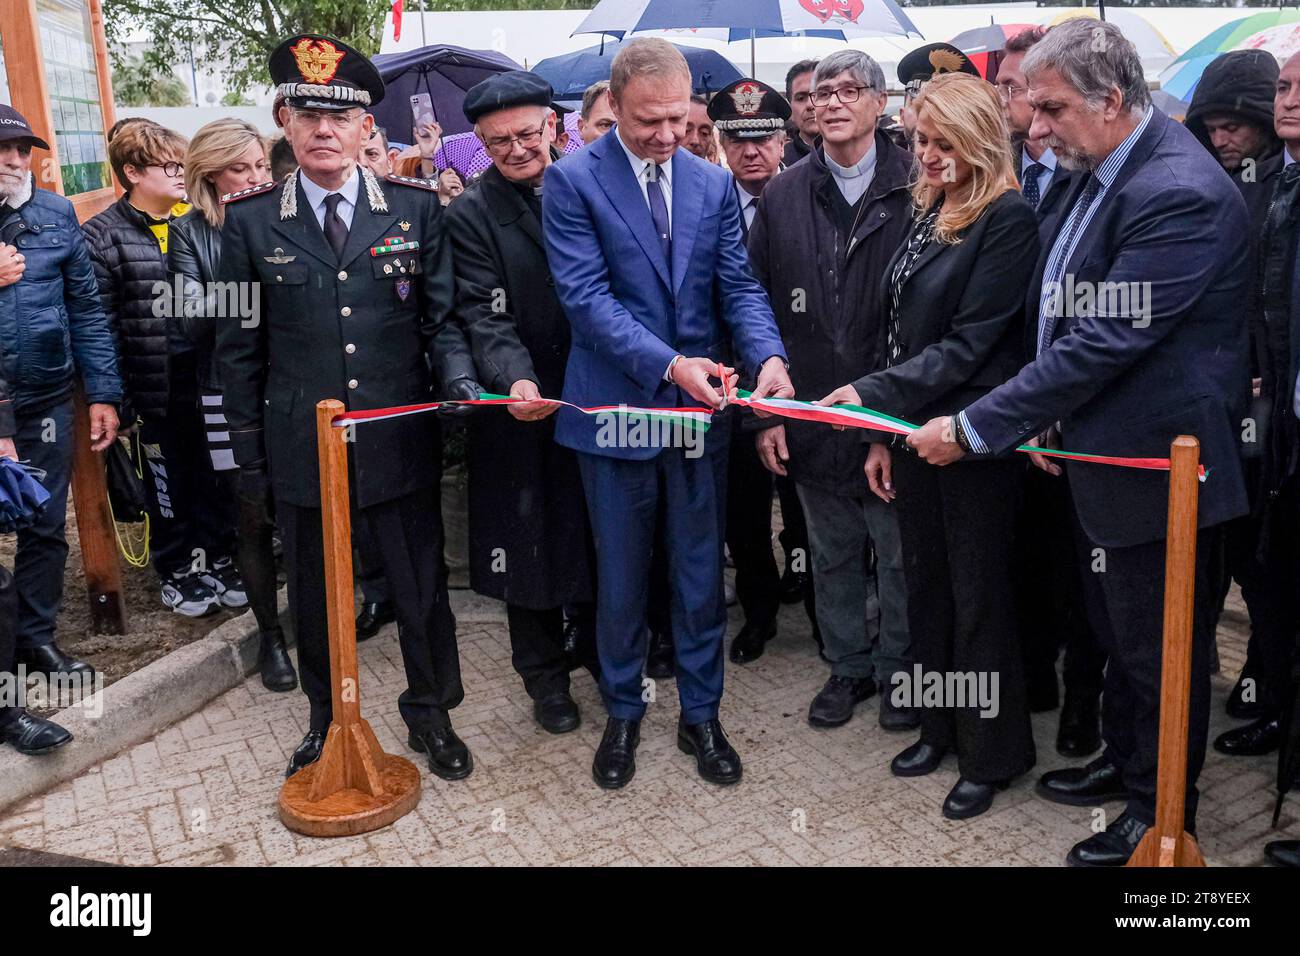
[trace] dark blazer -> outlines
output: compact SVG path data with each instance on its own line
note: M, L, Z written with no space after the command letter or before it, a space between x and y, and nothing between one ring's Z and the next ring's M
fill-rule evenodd
M1019 192L1012 190L992 201L981 217L965 229L958 244L930 243L922 252L900 292L898 319L902 355L898 364L886 369L888 319L881 323L877 371L852 383L866 406L922 425L932 417L954 413L1015 375L1023 363L1022 340L1026 289L1031 280L1039 246L1036 214ZM881 315L889 316L890 277L906 246L906 237L885 268L882 290Z
M1237 441L1247 367L1247 330L1242 308L1247 292L1244 264L1248 242L1248 216L1239 192L1215 160L1189 132L1157 110L1102 200L1066 269L1077 284L1123 283L1148 301L1151 318L1107 317L1083 307L1057 321L1052 346L1010 381L965 410L973 429L996 452L1004 452L1059 420L1065 449L1122 456L1167 457L1172 438L1187 433L1200 439L1202 462L1212 473L1200 488L1200 526L1215 525L1247 511ZM1166 529L1168 475L1160 472L1085 464L1069 465L1071 489L1084 530L1100 546L1130 546L1161 539ZM1026 301L1029 327L1037 328L1041 281L1051 244L1045 241ZM1058 232L1083 187L1082 179L1068 198L1054 233Z
M303 508L320 505L315 404L324 398L340 399L350 411L433 401L431 363L444 383L474 374L472 359L459 326L450 320L453 286L450 244L445 239L445 215L432 186L387 181L375 184L388 210L374 208L363 179L343 255L335 257L295 175L273 189L228 203L219 271L219 281L249 284L260 290L260 314L255 322L223 317L217 321L217 355L235 459L242 467L266 457L276 498ZM357 425L352 453L354 498L360 507L389 501L436 484L440 479L441 445L437 415L428 413ZM420 243L416 250L371 254L390 236ZM296 213L281 210L296 197Z
M786 357L766 294L752 274L742 236L739 205L729 173L679 148L671 158L671 261L667 261L658 242L648 205L615 129L547 170L543 195L544 237L559 298L569 319L573 334L562 399L578 405L695 406L699 404L663 377L675 354L723 359L732 345L743 372L753 374L768 357ZM651 442L642 447L604 446L598 440L600 421L569 409L559 410L556 438L560 443L586 453L646 461L662 451Z
M790 358L790 376L797 395L804 399L818 399L844 383L878 367L884 315L881 295L883 266L907 233L910 221L912 156L894 145L882 131L875 135L876 169L848 243L841 241L831 192L837 189L820 148L810 153L807 159L777 175L764 189L750 232L748 248L754 273L768 292L783 341ZM861 435L851 430L836 432L818 424L771 417L758 424L784 425L790 456L788 471L794 480L832 494L863 496L870 493L862 467L863 453Z
M473 414L468 423L470 582L476 592L530 608L544 609L593 599L593 574L585 500L575 452L554 442L556 416L533 422L519 422L501 408ZM533 380L545 398L562 395L570 340L569 325L557 298L542 238L541 223L524 194L492 166L447 207L448 232L453 245L456 286L456 316L467 332L481 384L490 391L504 395L517 380ZM503 568L497 558L508 551L508 559Z

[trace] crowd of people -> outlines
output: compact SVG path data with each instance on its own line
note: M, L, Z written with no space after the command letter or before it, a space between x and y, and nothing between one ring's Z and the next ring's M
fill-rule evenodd
M310 721L285 775L318 759L332 715L314 405L337 397L353 412L446 400L436 412L360 421L350 439L352 510L360 590L359 641L395 620L409 687L398 700L411 745L443 780L469 776L474 760L449 719L464 695L447 583L439 489L445 426L466 428L471 588L505 603L513 663L542 730L562 735L581 724L569 673L587 668L608 712L591 772L603 789L627 786L656 680L675 679L681 709L675 740L711 784L739 783L743 764L720 721L724 664L751 665L777 636L780 605L802 603L828 674L806 712L813 727L842 727L874 696L884 730L917 735L890 763L897 776L927 775L953 757L960 777L940 807L950 820L977 817L1037 762L1030 714L1060 708L1055 749L1087 763L1041 775L1036 791L1048 801L1125 809L1069 852L1072 865L1123 865L1155 818L1168 474L1011 454L1021 444L1126 457L1165 457L1174 436L1194 434L1207 472L1199 498L1185 821L1193 834L1207 739L1217 617L1235 579L1250 615L1249 655L1226 706L1243 723L1212 743L1231 757L1279 749L1300 630L1300 268L1300 54L1283 64L1259 50L1225 54L1208 67L1182 125L1153 108L1136 49L1111 23L1077 20L1012 36L987 79L950 44L926 44L899 63L905 103L893 119L881 66L852 48L792 66L783 91L746 77L707 97L693 94L685 59L662 40L630 42L583 98L571 154L550 85L526 70L497 74L467 91L463 109L492 165L473 178L439 165L437 124L395 144L368 112L385 93L373 64L339 40L308 34L285 40L270 59L277 139L233 118L207 124L189 141L147 119L123 120L109 134L109 158L123 197L79 227L69 202L33 184L32 147L48 148L13 109L0 106L0 453L43 469L52 503L36 525L19 533L13 580L3 568L0 665L57 674L89 671L54 643L63 577L74 385L83 388L97 451L134 428L144 455L153 563L164 604L183 615L251 606L260 632L260 677L270 691L305 690ZM738 385L761 397L864 406L919 425L908 437L743 411L726 400ZM584 408L712 410L704 435L646 428L616 442ZM0 734L23 753L46 753L71 739L55 722L9 707ZM922 695L926 674L990 684L993 699ZM276 618L277 546L282 547L298 669ZM728 557L743 623L727 646ZM1300 866L1298 841L1274 841L1270 859ZM458 404L486 392L514 398L503 411ZM231 312L230 288L256 288L255 310ZM773 547L773 497L781 502L780 563Z

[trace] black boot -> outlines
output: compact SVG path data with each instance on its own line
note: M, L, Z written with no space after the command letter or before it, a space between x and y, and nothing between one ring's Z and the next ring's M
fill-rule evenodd
M418 732L411 730L408 736L408 745L417 752L427 753L430 771L444 780L459 780L469 776L473 769L472 755L467 747L455 733L447 716L438 716L429 728Z
M258 667L263 685L269 690L276 692L285 692L293 690L297 685L297 676L285 644L284 634L277 623L273 630L260 632L259 636L260 642L258 658Z
M1277 750L1281 743L1282 735L1279 720L1274 717L1262 717L1251 723L1222 733L1213 742L1214 749L1230 756L1257 756L1269 754Z
M92 679L96 671L91 664L74 658L62 651L55 643L51 643L30 648L18 648L16 655L16 663L24 665L28 673L37 673L52 677L60 674L81 676L86 679Z
M395 613L391 604L387 602L370 602L362 604L355 623L355 636L358 643L370 638L377 634L385 624L395 621Z
M635 755L639 740L640 720L611 718L607 719L605 731L594 757L592 771L595 782L603 789L618 789L626 785L635 775Z

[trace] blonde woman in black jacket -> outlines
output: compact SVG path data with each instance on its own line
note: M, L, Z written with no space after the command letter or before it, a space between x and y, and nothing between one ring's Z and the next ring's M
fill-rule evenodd
M945 74L929 82L915 102L917 177L913 187L914 224L885 270L883 336L879 369L822 399L822 405L851 401L916 423L957 411L1014 375L1021 366L1025 299L1039 249L1035 212L1020 195L1011 161L1004 118L993 86L963 74ZM897 506L908 595L908 615L917 663L912 674L885 691L922 708L921 738L894 758L890 768L898 776L919 776L936 770L947 753L956 753L960 777L943 803L943 816L959 820L986 812L998 790L1034 766L1035 754L1027 708L1011 578L1011 539L1023 462L971 457L943 470L922 462L901 442L873 434L864 470L873 493Z
M217 319L238 319L225 313L231 306L254 304L243 289L227 295L215 285L221 250L221 229L225 219L222 197L271 181L265 140L256 128L247 122L227 117L206 125L195 134L185 157L186 186L193 208L172 225L168 256L168 270L181 288L185 305L178 313L176 331L195 352L200 404L210 458L222 491L238 514L238 568L260 632L259 668L264 686L275 691L290 691L298 684L278 620L275 565L272 540L273 524L261 503L238 495L238 476L222 405L221 383L215 359Z

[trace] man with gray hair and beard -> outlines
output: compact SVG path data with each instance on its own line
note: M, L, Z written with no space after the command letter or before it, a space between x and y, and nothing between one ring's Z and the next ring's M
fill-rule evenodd
M907 439L924 460L942 466L969 454L1004 454L1035 434L1074 451L1130 457L1166 457L1174 437L1193 434L1200 442L1201 461L1213 477L1200 487L1187 769L1186 829L1195 834L1196 780L1203 763L1208 728L1211 585L1208 562L1220 526L1247 510L1237 430L1247 385L1246 328L1239 309L1246 293L1247 211L1239 193L1213 157L1179 124L1152 109L1137 51L1113 24L1072 19L1053 28L1026 56L1023 64L1034 114L1029 137L1044 140L1065 167L1086 171L1063 204L1063 215L1047 234L1027 309L1037 357L1017 375L956 415L933 419ZM1066 467L1071 496L1093 573L1083 575L1099 636L1108 654L1102 714L1103 755L1084 767L1048 772L1038 783L1041 796L1079 807L1124 800L1127 809L1100 832L1072 847L1066 862L1086 866L1124 865L1155 818L1168 477L1160 472L1079 463Z

